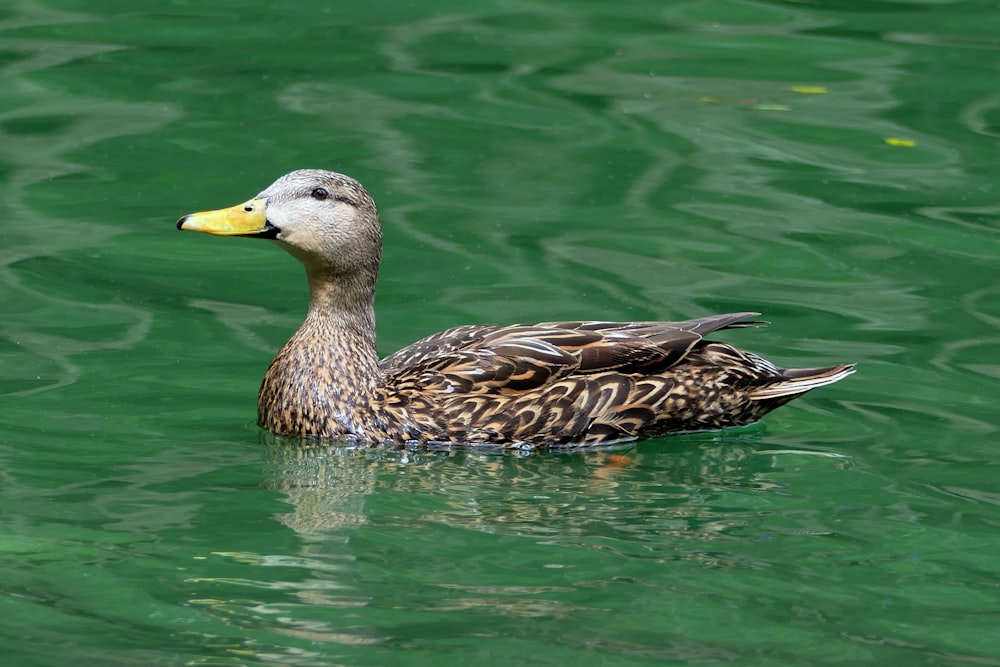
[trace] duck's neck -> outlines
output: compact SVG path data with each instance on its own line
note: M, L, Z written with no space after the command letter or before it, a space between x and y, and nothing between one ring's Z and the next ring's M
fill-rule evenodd
M375 339L374 291L371 286L348 280L339 280L326 274L309 272L310 295L309 308L305 321L275 357L263 380L258 403L260 425L275 432L291 435L312 435L328 437L351 435L367 438L357 414L367 412L380 377Z

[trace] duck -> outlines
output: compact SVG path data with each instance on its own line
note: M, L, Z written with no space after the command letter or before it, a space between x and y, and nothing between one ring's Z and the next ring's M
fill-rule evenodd
M785 370L762 357L706 336L724 330L761 326L755 312L730 313L679 321L573 321L502 325L464 325L431 335L380 360L377 352L374 303L382 246L381 223L374 199L356 179L328 170L304 169L287 173L251 199L232 207L189 214L178 219L176 228L214 235L267 239L284 249L304 266L310 292L304 322L274 357L263 378L258 395L258 426L280 436L372 446L487 446L524 449L602 445L687 432L722 429L752 424L769 412L814 389L837 382L855 371L854 363Z

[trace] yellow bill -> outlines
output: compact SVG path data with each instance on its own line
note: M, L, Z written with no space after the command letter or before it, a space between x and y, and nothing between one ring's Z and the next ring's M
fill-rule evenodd
M253 199L232 207L218 210L193 213L180 218L177 223L177 229L182 230L192 230L220 236L243 235L248 236L267 235L272 237L278 230L267 222L266 213L266 199Z

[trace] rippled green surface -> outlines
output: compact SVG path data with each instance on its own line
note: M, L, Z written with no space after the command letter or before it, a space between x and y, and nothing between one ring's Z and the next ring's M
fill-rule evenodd
M0 635L2 665L687 665L1000 664L1000 495L997 491L1000 290L997 268L1000 9L986 2L410 2L333 6L295 1L163 2L20 0L0 8ZM500 456L475 453L303 450L272 443L253 426L257 384L271 356L297 324L305 308L301 268L270 244L176 233L172 222L182 213L241 202L287 170L301 167L333 168L360 177L381 204L387 242L378 302L381 350L388 353L427 333L458 324L566 318L677 319L730 310L761 310L774 326L727 337L787 365L859 361L861 372L739 431L651 440L613 453Z

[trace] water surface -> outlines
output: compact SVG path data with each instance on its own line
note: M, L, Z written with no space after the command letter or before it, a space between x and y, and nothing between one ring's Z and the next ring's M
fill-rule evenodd
M25 0L0 11L0 394L0 653L10 665L288 665L481 664L566 665L1000 664L996 383L1000 375L997 254L1000 10L985 2L722 2L601 4L588 2L372 3L350 9L253 0L135 3ZM269 360L303 316L302 269L271 244L175 233L178 215L246 200L285 171L304 167L332 168L360 178L381 205L386 245L377 304L380 348L386 354L426 334L462 323L576 319L680 319L727 311L760 310L774 325L725 337L788 366L858 361L860 372L738 431L663 438L607 452L519 455L288 447L253 426L257 384Z

